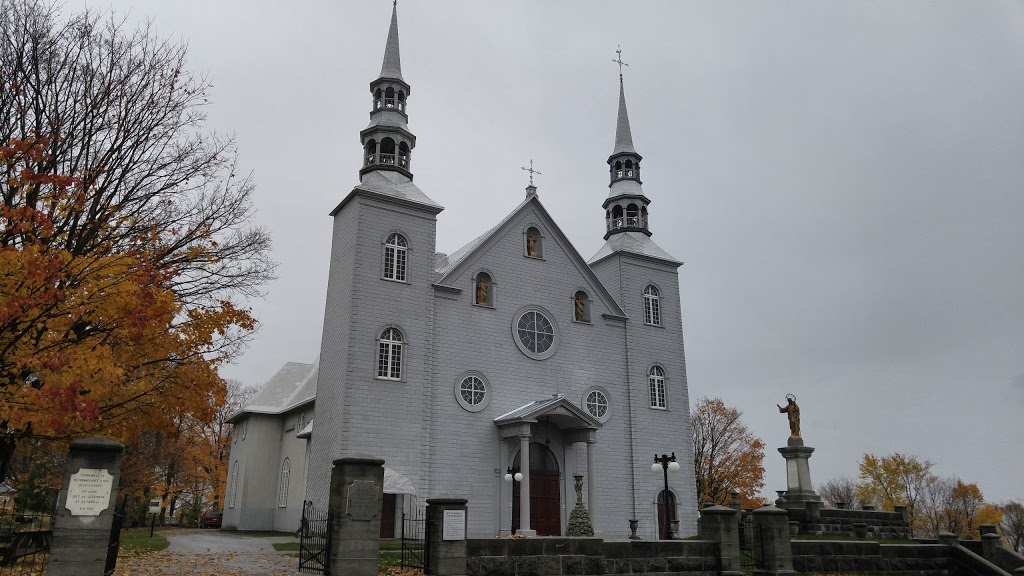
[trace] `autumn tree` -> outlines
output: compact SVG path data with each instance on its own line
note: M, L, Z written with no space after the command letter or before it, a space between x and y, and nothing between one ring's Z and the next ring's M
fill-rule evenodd
M236 176L234 142L203 131L209 82L186 71L184 46L159 39L148 26L132 30L114 16L87 11L61 21L54 7L37 0L0 0L0 272L0 477L5 476L17 441L27 437L66 439L96 433L123 440L137 438L145 430L171 431L182 418L208 423L224 400L226 386L216 370L240 351L257 324L241 301L257 294L273 273L268 232L250 225L252 181Z
M897 453L879 458L873 454L865 454L859 464L859 481L857 493L860 498L877 502L886 510L893 510L896 505L907 506L912 530L917 519L917 505L926 487L936 479L930 472L934 464L927 460L921 460L914 456L909 456Z
M1008 544L1014 551L1019 552L1024 551L1024 505L1019 502L1012 501L1001 506L1002 515L1002 519L999 525L1001 531Z
M847 477L838 477L825 482L818 487L818 492L827 506L835 508L840 503L845 503L850 509L860 509L866 504L875 504L870 500L863 500L857 489L857 485L855 481Z
M720 504L729 504L731 492L739 492L741 503L744 508L759 507L761 503L759 494L764 485L764 442L748 430L740 419L742 412L725 404L720 398L705 398L700 400L691 412L694 449L694 467L699 501Z
M979 487L974 483L966 483L958 478L935 478L925 486L918 506L919 510L916 529L925 537L936 538L940 532L949 532L964 538L980 538L979 528L980 524L999 524L1002 514L997 506L986 503Z

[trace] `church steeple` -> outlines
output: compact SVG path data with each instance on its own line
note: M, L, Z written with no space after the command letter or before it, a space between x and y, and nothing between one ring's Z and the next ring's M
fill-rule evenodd
M363 167L360 171L361 178L374 171L394 171L412 181L411 162L411 152L415 145L415 135L408 129L407 99L411 92L411 87L403 78L401 72L397 10L397 1L393 9L381 70L379 77L370 83L372 102L369 125L359 133L364 150Z
M609 196L602 205L606 212L606 239L615 234L626 232L638 232L651 236L648 226L648 208L650 201L643 193L640 177L640 163L642 156L636 152L633 144L624 91L624 83L621 66L628 66L621 58L621 49L618 49L616 62L620 67L619 81L620 87L614 146L612 153L607 160L610 170Z

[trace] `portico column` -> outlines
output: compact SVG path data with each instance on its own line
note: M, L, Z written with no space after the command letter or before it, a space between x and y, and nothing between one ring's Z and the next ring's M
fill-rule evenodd
M597 529L598 518L597 509L596 466L595 450L595 442L589 440L586 444L587 460L588 505L589 513L593 525L596 531Z
M530 436L524 435L520 435L520 471L523 475L523 479L520 483L520 525L519 532L527 536L532 536L533 532L530 528L530 456L529 452Z

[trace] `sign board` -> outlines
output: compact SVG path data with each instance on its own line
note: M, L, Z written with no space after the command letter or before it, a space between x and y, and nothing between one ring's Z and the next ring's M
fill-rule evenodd
M159 514L161 507L161 499L151 499L149 503L148 513L155 514Z
M70 476L65 508L69 510L72 516L99 516L102 511L108 508L111 496L111 489L113 485L113 478L106 469L91 469L83 468Z
M377 516L380 509L380 504L377 485L372 481L353 481L349 484L347 492L346 513L354 520L368 521Z
M442 540L447 541L456 541L465 540L465 532L466 512L463 510L445 510L443 515L442 536Z

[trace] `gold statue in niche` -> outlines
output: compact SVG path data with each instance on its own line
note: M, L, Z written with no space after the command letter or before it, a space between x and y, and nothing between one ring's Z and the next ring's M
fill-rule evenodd
M537 257L536 243L537 241L536 233L531 231L527 235L527 255L531 257Z
M787 414L791 434L791 438L801 438L800 427L800 410L797 404L795 395L791 394L787 394L787 407L777 406L780 412Z
M487 305L488 301L488 283L485 275L482 274L478 276L476 290L476 304L483 305Z
M575 320L581 322L585 321L585 304L584 295L582 292L578 292L575 296L574 300L575 314Z

